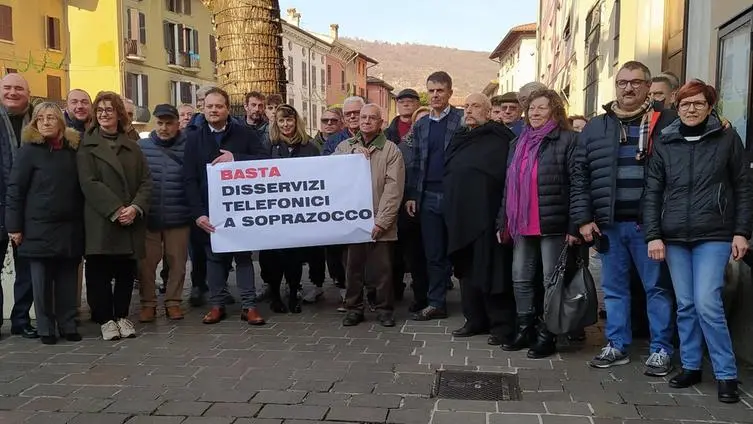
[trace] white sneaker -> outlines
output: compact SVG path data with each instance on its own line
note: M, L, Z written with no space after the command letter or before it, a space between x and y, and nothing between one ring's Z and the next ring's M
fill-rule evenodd
M119 330L120 335L125 338L132 338L136 336L136 332L133 324L129 319L122 318L117 321L117 326Z
M115 321L111 320L100 326L103 340L108 341L121 339L121 334L118 326Z
M303 290L303 294L302 299L304 303L314 303L322 296L324 292L322 288L314 286Z

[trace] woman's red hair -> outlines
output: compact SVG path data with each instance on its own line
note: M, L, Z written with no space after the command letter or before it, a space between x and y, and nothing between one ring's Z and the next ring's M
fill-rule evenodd
M717 90L713 87L698 79L693 79L688 82L679 89L676 96L676 105L678 105L683 99L701 94L703 95L710 107L714 107L718 99Z

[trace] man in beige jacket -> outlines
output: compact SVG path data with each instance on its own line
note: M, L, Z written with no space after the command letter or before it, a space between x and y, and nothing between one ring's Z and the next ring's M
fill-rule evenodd
M347 250L346 273L346 298L345 305L347 313L343 321L343 326L355 326L364 320L363 294L366 277L366 268L369 268L369 284L376 287L376 307L380 324L386 327L391 327L395 325L393 313L394 296L393 289L391 255L392 243L397 240L397 218L404 191L405 169L403 158L396 144L388 140L382 130L383 120L380 106L373 104L367 104L361 109L359 131L355 136L340 143L335 150L335 154L363 154L369 159L372 178L372 183L375 223L372 233L373 242L350 245Z

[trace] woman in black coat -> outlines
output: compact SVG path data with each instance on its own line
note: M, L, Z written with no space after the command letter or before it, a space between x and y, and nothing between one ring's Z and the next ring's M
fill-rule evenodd
M311 254L311 249L323 249L320 247L306 248L272 249L259 252L259 259L262 277L269 286L269 295L271 302L271 310L276 313L301 313L301 307L298 298L298 291L301 284L303 263L308 259L316 255ZM270 155L274 159L319 156L319 150L305 130L304 124L299 114L292 106L284 104L278 107L276 113L276 119L270 122ZM283 276L287 282L289 289L287 306L281 299L280 288Z
M35 108L31 122L22 132L22 146L18 151L11 173L7 191L6 224L10 237L18 249L19 256L29 258L38 331L44 344L56 344L58 334L69 341L81 341L75 322L77 310L77 272L84 250L83 199L78 180L76 153L80 137L76 130L66 128L63 113L55 103L45 102Z
M570 221L570 186L579 176L579 169L576 165L576 134L571 131L562 101L557 93L551 90L540 90L530 94L528 110L525 117L526 125L510 152L504 198L498 219L500 239L510 236L514 244L513 255L513 281L519 328L515 339L501 347L505 350L515 351L530 347L527 356L533 359L548 357L556 352L556 336L547 330L543 324L535 332L536 291L538 282L536 278L537 270L541 263L545 279L553 272L561 250L566 242L577 243L577 229Z
M727 403L739 402L737 367L722 300L726 266L730 257L737 261L745 257L753 223L753 191L741 140L734 128L725 127L712 112L717 100L716 90L697 79L684 84L675 98L680 118L663 130L648 163L643 211L643 220L649 257L656 261L667 260L677 303L677 325L679 334L682 371L668 381L672 388L687 388L700 382L702 377L703 347L705 341L718 387L718 400Z

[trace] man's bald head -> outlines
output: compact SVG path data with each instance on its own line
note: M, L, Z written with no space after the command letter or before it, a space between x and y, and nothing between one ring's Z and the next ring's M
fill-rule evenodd
M15 114L23 113L29 108L30 92L28 82L19 74L15 73L11 73L0 79L0 90L2 94L2 104L10 113Z
M475 93L468 96L466 99L464 107L465 113L464 117L465 125L470 128L474 128L482 125L489 121L491 109L491 100L486 96L479 93Z

